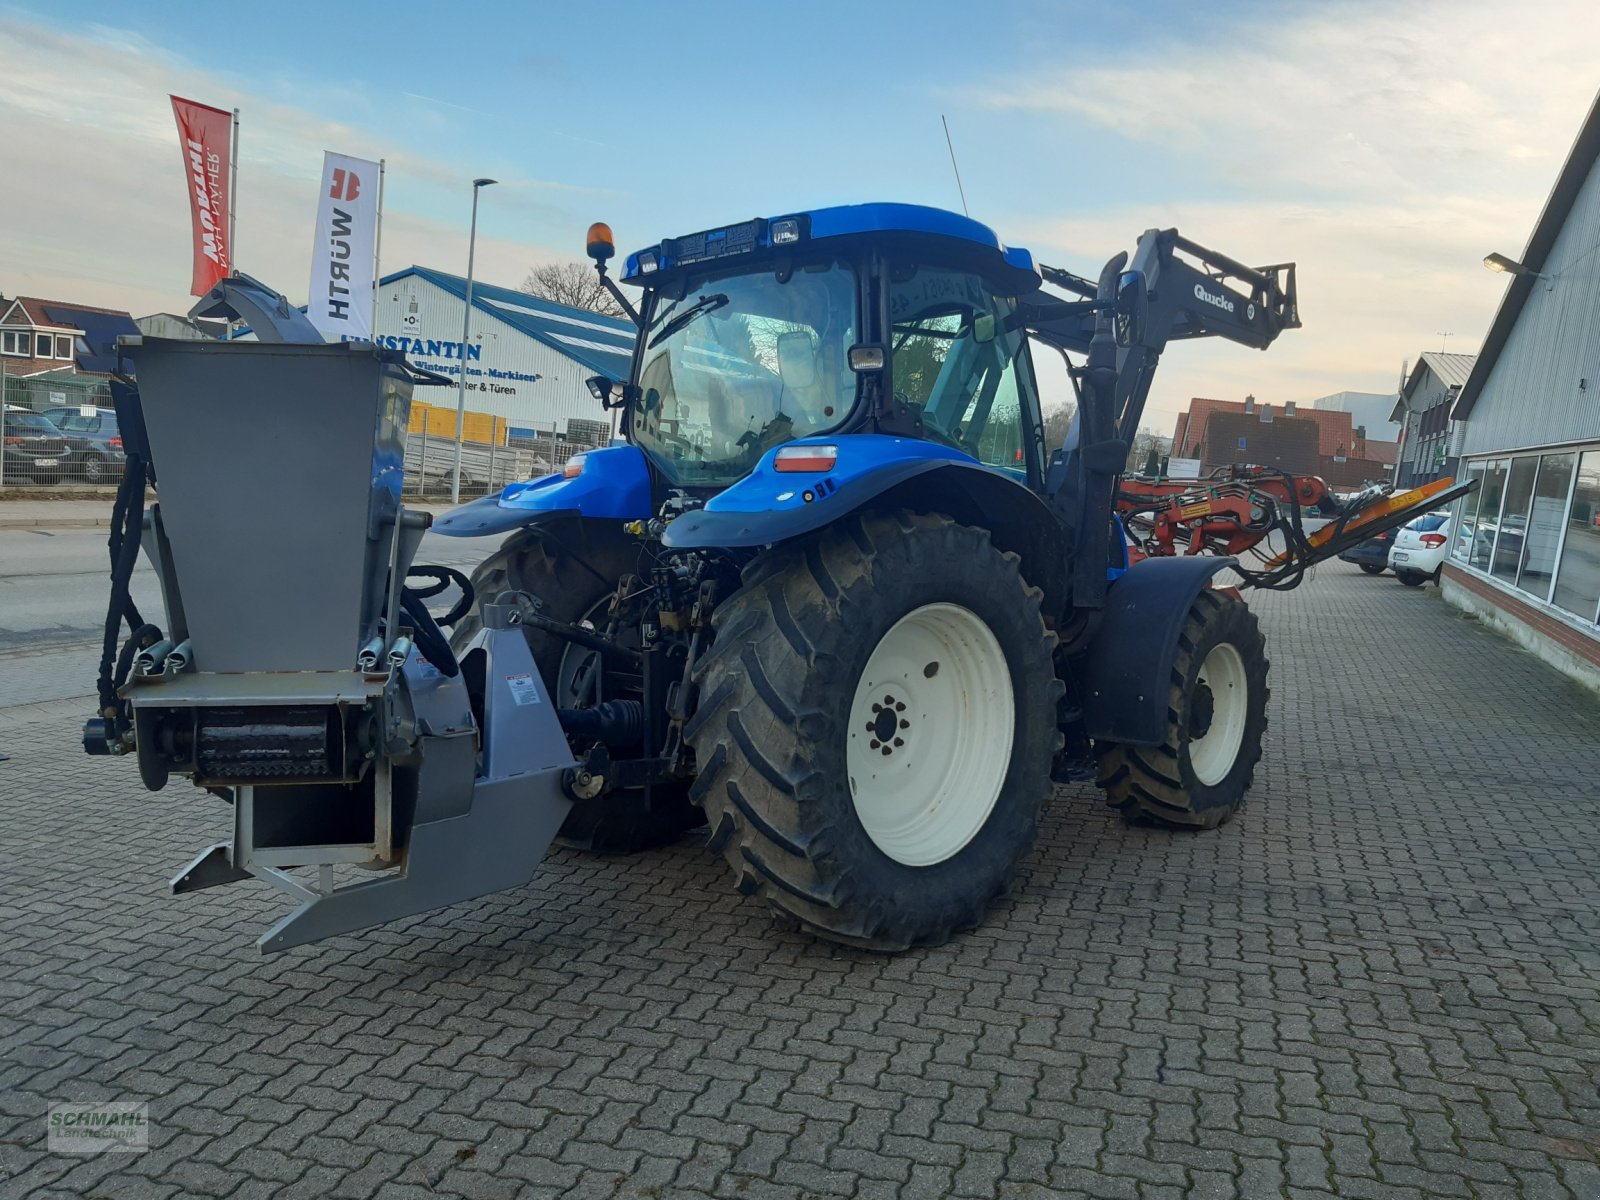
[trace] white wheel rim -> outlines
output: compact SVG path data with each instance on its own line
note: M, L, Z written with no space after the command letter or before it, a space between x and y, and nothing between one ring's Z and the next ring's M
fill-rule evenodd
M1200 668L1197 687L1202 684L1209 688L1213 704L1210 724L1199 737L1191 735L1188 747L1191 768L1201 783L1210 786L1220 783L1231 771L1243 742L1249 702L1248 680L1243 660L1235 646L1220 642L1208 654Z
M998 640L985 622L966 607L939 602L914 609L886 632L866 663L854 692L848 725L847 764L851 793L857 816L870 839L888 857L907 866L931 866L954 856L978 834L992 813L1009 770L1015 723L1015 701L1010 670Z

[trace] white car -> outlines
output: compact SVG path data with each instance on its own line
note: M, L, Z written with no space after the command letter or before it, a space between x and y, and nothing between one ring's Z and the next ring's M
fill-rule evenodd
M1397 532L1388 554L1388 565L1403 585L1417 587L1431 580L1437 585L1441 568L1447 554L1453 518L1449 512L1432 512L1416 518Z

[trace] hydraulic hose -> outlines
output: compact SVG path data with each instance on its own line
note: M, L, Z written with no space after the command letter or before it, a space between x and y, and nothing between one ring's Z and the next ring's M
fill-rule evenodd
M139 643L148 638L150 644L161 639L161 630L144 622L131 596L130 585L140 546L143 518L144 459L134 451L126 456L123 475L114 503L108 538L108 549L111 566L111 589L103 633L102 652L97 679L97 692L102 717L114 720L118 733L126 728L126 718L117 691L125 682ZM118 633L125 620L131 635L118 653Z

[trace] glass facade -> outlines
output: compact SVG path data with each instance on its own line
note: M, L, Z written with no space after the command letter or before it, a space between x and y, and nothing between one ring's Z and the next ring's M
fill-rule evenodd
M1535 601L1551 604L1588 627L1600 625L1600 446L1473 460L1463 464L1462 477L1481 480L1479 489L1456 503L1451 560L1521 591Z

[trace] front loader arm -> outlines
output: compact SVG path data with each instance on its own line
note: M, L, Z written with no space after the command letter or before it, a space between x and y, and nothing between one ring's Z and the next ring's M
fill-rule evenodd
M1111 532L1111 512L1130 440L1138 427L1161 354L1170 341L1215 335L1263 350L1285 329L1300 326L1294 264L1252 268L1181 236L1176 230L1149 230L1142 234L1131 257L1120 254L1109 261L1095 283L1057 268L1040 267L1044 280L1077 299L1045 294L1021 306L1019 319L1033 337L1063 352L1085 355L1084 366L1070 368L1079 401L1077 449L1059 452L1051 471L1058 506L1074 525L1078 552L1073 565L1072 600L1077 607L1097 609L1105 605L1107 554L1097 553Z

